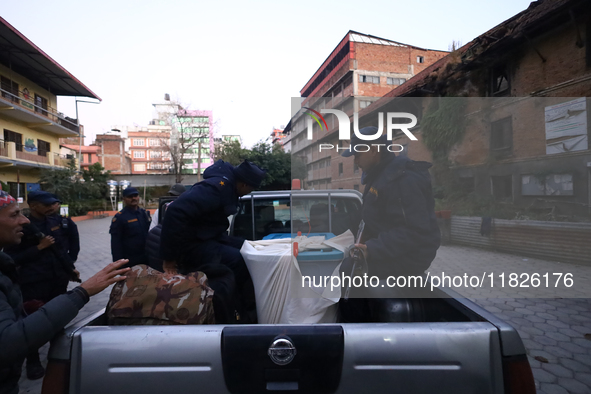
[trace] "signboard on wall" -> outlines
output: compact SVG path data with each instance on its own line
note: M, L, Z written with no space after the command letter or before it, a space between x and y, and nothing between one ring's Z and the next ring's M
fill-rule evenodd
M573 178L572 174L550 174L545 176L527 175L522 175L522 195L527 196L571 196L574 194L573 185Z
M546 154L551 154L588 150L587 112L586 107L586 98L584 97L563 103L551 106L545 107Z

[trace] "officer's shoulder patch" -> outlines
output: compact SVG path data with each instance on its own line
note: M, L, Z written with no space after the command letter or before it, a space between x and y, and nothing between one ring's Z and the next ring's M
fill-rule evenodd
M115 222L117 219L116 215L112 220L112 222Z

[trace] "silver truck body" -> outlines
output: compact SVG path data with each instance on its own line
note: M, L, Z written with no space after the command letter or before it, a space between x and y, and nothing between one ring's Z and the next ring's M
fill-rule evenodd
M104 311L72 325L53 341L49 354L50 364L63 366L61 370L48 368L48 375L55 374L53 381L62 381L53 388L44 386L44 393L62 392L91 394L98 393L256 393L261 392L370 393L488 393L492 394L533 392L533 380L522 341L515 329L485 310L450 290L442 289L447 298L433 299L426 303L423 321L367 323L345 323L310 325L212 325L170 326L106 326ZM352 191L338 191L254 193L245 200L292 198L298 196L318 196L351 198L360 203L360 193ZM294 347L293 362L279 366L271 360L270 349L275 338L289 338ZM254 218L254 203L249 205Z

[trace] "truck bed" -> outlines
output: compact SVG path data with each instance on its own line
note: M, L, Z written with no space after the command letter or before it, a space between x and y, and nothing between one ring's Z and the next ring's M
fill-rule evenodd
M516 330L466 299L426 299L422 321L387 323L348 323L305 325L224 325L160 326L107 326L102 312L70 326L64 335L53 341L49 356L51 362L69 361L69 393L172 393L195 392L218 393L301 392L332 393L386 392L407 393L504 393L503 372L504 360L516 356L524 357L525 350ZM269 347L275 338L289 338L298 352L288 365L276 365L269 356Z

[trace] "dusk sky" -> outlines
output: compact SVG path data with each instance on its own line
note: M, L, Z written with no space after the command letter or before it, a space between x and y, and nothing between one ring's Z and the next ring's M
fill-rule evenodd
M210 2L182 0L159 1L137 0L106 0L99 2L56 0L51 2L33 0L13 2L4 1L0 6L0 15L104 100L99 105L78 103L80 122L85 126L88 144L115 125L147 125L152 118L152 103L162 101L165 93L192 109L212 110L217 123L216 134L241 134L246 147L267 138L274 127L285 125L289 121L291 97L299 97L300 90L349 30L372 35L428 49L448 50L453 40L465 43L528 7L530 0L450 0L446 1L422 0L407 2L385 1L296 2L260 1L249 2L239 1ZM70 116L76 116L73 98L59 98L58 110Z

